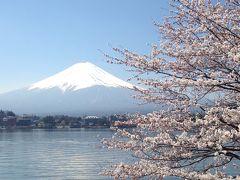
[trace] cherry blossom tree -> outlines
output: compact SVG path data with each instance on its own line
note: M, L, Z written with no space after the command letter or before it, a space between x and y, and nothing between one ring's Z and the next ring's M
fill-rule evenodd
M114 49L118 57L107 56L108 62L126 65L131 71L135 72L135 77L142 88L135 87L139 98L146 102L166 106L146 115L137 114L125 123L138 125L133 129L117 129L116 134L110 139L104 139L103 143L110 148L114 148L129 151L136 158L134 162L116 164L105 170L103 174L119 179L131 178L136 179L143 177L160 179L169 176L180 177L186 179L229 179L240 178L240 0L221 1L193 0L172 0L171 17L167 17L163 24L156 24L160 34L160 45L153 45L150 55L141 55L125 49Z

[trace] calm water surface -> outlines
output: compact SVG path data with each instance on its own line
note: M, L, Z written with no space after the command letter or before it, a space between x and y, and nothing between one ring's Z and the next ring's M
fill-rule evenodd
M64 180L85 179L89 180L106 179L111 179L104 176L100 176L99 173L105 167L115 162L124 161L129 161L131 156L118 151L109 151L100 147L103 145L99 142L102 138L111 137L113 132L108 129L73 129L69 130L50 130L6 131L0 131L0 180ZM239 171L234 168L229 168L225 170L232 175L238 175ZM171 180L177 178L166 178Z
M100 140L104 137L109 137L112 135L112 131L108 129L80 129L76 130L40 130L18 131L4 131L0 132L0 180L31 180L38 179L53 180L89 179L107 179L107 177L101 176L100 177L99 172L110 163L113 163L128 157L121 152L111 151L101 148Z

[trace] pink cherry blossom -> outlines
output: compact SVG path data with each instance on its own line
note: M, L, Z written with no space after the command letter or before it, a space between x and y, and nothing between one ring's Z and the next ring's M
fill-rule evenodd
M139 114L129 118L126 123L138 125L133 129L118 129L112 139L104 139L103 143L109 147L128 151L136 158L135 162L122 162L105 170L103 174L119 179L148 177L159 179L169 176L181 177L185 179L240 179L240 4L239 0L214 1L200 0L173 0L172 5L172 16L167 18L163 24L156 24L160 34L160 45L153 45L150 55L143 55L124 49L115 48L116 57L106 55L109 62L126 65L132 71L136 73L134 77L139 83L139 87L135 87L137 97L145 102L159 104L159 111L155 111L146 115ZM235 168L236 174L233 176L225 171L224 168Z

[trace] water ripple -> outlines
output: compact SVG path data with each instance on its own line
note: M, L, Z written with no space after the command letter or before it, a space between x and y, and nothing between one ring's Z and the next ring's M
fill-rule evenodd
M107 179L98 174L103 168L111 163L119 161L124 157L129 157L125 154L112 151L107 151L106 149L98 148L101 146L100 141L101 137L110 137L113 133L107 129L105 130L101 129L87 130L81 129L79 130L59 130L47 131L43 130L21 131L14 131L10 132L4 131L0 133L0 179L23 180L37 179L40 180L58 180L60 179L65 180L88 179Z

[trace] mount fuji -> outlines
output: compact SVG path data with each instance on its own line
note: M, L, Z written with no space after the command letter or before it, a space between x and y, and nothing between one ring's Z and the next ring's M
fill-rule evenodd
M38 114L38 115L55 114L78 115L86 115L90 114L99 115L105 115L115 113L121 113L146 112L150 109L150 106L139 106L137 101L132 98L134 86L133 85L118 78L112 75L93 64L88 62L83 63L78 63L52 76L35 83L25 88L6 93L0 95L0 109L6 109L11 110L17 113Z

